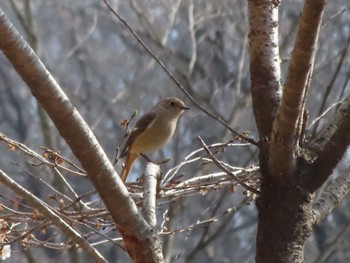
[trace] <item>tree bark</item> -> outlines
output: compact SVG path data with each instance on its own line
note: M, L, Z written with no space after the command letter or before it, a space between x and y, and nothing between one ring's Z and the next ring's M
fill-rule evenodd
M256 123L262 143L270 140L272 129L272 124L274 120L280 100L281 95L280 72L278 38L278 11L277 7L273 6L272 1L268 0L259 1L251 0L248 2L249 24L250 28L249 35L250 71L251 77L251 90L253 101L253 106Z
M261 195L257 200L257 207L259 212L258 219L257 249L256 260L257 263L273 263L277 262L284 263L289 263L304 262L304 245L307 238L312 233L312 224L311 207L312 195L304 188L297 178L288 184L282 186L278 184L274 184L271 180L263 179L261 186ZM264 177L268 177L267 173L262 173ZM294 175L298 178L302 175Z
M312 205L314 191L310 189L307 178L314 175L311 162L300 150L303 138L300 133L303 128L305 101L311 76L319 29L325 3L325 0L306 0L303 12L301 16L296 40L286 80L281 98L279 80L280 75L277 36L278 18L277 20L278 3L273 1L256 1L250 0L249 5L250 38L251 78L252 86L251 90L254 104L254 113L260 138L259 151L260 149L261 193L257 200L258 218L257 248L256 263L270 263L275 262L292 263L304 261L304 245L306 240L312 233L313 220ZM345 153L339 146L335 151L341 155Z

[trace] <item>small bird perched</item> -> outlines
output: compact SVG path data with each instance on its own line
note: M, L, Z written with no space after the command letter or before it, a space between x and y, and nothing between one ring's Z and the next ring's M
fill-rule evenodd
M147 154L158 150L172 137L176 127L177 121L180 116L184 111L189 109L181 99L174 97L169 97L160 101L148 112L143 115L137 122L131 132L120 154L120 158L126 157L125 163L121 175L122 182L125 182L132 165L138 156Z

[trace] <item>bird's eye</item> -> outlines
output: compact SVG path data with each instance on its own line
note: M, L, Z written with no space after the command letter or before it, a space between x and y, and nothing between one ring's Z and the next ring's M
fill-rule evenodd
M175 106L175 102L174 101L170 101L170 105L173 106Z

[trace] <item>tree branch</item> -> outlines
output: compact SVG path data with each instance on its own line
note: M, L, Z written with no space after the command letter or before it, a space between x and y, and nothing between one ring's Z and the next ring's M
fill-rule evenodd
M153 235L152 229L143 218L129 195L127 190L101 147L92 132L79 113L39 59L4 14L0 9L0 48L13 66L28 86L35 97L43 107L50 117L56 126L60 134L65 140L82 165L110 213L115 223L123 230L124 238L128 239L126 243L128 247L128 252L135 262L145 262L153 258L152 251L158 249L151 246L157 239L159 247L160 245L158 237Z
M311 75L314 59L319 30L325 4L325 0L306 0L300 20L297 36L290 64L288 69L286 82L284 86L282 98L273 126L273 130L270 149L269 170L272 176L290 175L295 168L296 155L295 150L298 143L298 121L301 116L304 104L308 82Z
M145 175L144 190L143 194L144 198L143 203L143 210L142 212L145 219L149 224L151 226L154 228L156 227L156 206L157 184L157 178L159 177L160 173L160 166L152 163L148 163L145 170Z
M249 21L250 30L249 35L250 66L251 88L256 124L259 132L260 138L270 139L272 128L272 124L276 114L281 95L279 53L278 38L278 9L270 0L258 1L253 1L248 1Z
M108 262L95 248L90 245L88 241L81 236L76 230L71 227L60 217L56 211L55 211L44 202L38 198L22 187L13 180L5 173L0 169L0 181L9 188L29 202L50 220L67 235L67 237L71 238L73 242L78 244L82 248L97 262Z
M343 119L344 112L350 107L350 96L347 97L347 98L338 105L338 108L334 115L331 119L330 123L326 126L318 133L317 137L313 138L310 142L312 147L315 148L323 149L340 124Z
M320 107L317 116L320 116L325 109L327 100L331 92L338 77L341 72L342 67L344 63L344 61L347 55L350 44L350 34L349 36L345 46L342 50L341 49L339 62L338 62L334 73L329 83L326 85L325 90L325 94L323 95L323 99ZM320 122L317 122L313 130L313 134L316 134Z
M229 175L240 185L247 190L258 195L260 195L260 191L259 190L252 187L237 178L237 176L233 173L220 162L213 154L203 140L198 136L197 137L199 140L212 161L223 171Z
M337 234L336 238L331 241L329 245L327 245L326 249L322 251L322 254L312 263L320 263L329 262L329 260L327 260L340 246L344 245L344 238L347 238L349 233L348 233L350 229L350 224L348 223L344 228L343 226L341 230L340 227L337 227L338 234Z
M175 84L198 108L210 117L215 120L221 124L233 133L246 141L254 145L257 145L257 142L253 139L245 135L240 133L234 129L226 122L220 117L214 114L206 109L194 99L188 91L184 87L176 78L165 65L154 53L144 42L141 38L133 29L113 8L110 3L106 0L102 0L117 19L127 28L145 50L161 67Z
M313 163L311 167L311 171L308 178L306 178L307 182L306 183L308 188L313 192L317 190L328 178L343 156L345 152L348 148L350 143L350 104L347 104L347 108L340 108L339 114L343 115L342 116L340 123L335 124L337 128L316 159Z
M314 225L316 225L328 215L332 212L334 208L338 205L350 191L350 179L349 175L350 171L350 166L342 172L340 176L339 176L327 186L323 192L318 198L315 202L313 206L313 215Z

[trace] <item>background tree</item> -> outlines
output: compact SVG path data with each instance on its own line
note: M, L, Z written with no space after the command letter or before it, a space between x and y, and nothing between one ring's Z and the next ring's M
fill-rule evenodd
M347 149L349 138L348 130L349 26L348 6L342 1L332 3L324 10L324 1L306 1L304 7L293 2L249 1L247 5L239 1L159 1L131 1L111 4L164 63L194 99L216 118L211 118L196 107L182 119L172 143L154 158L165 159L171 155L172 160L162 166L164 180L157 205L158 225L165 260L169 262L255 262L255 238L257 233L257 262L298 262L306 258L308 262L343 262L346 258L348 219L346 195L348 191ZM54 97L60 92L46 94L39 90L47 85L58 88L56 84L34 65L23 61L4 32L9 29L2 23L1 48L11 64L1 57L0 98L2 102L0 131L4 134L0 162L1 168L16 181L16 195L10 190L10 180L3 187L1 198L2 242L23 253L12 253L8 262L21 260L34 261L37 255L56 262L58 251L76 261L87 262L89 257L71 244L76 243L97 260L125 260L128 256L117 245L123 246L116 231L105 233L103 229L112 222L94 189L99 193L124 239L130 256L137 258L132 252L134 239L129 236L152 225L134 206L123 186L119 184L100 147L92 144L93 135L86 131L78 115L65 103L55 108ZM145 110L161 97L176 95L186 99L167 75L122 24L115 23L116 19L101 1L13 1L0 1L0 6L37 53L89 125L109 158L113 159L115 148L122 140L125 128L119 122L129 117L134 109ZM14 72L13 65L21 75L48 113L72 151L68 148ZM244 187L258 188L256 167L260 163L261 183L257 206L259 213L258 218L254 206L245 206L257 197ZM229 130L224 122L241 133L247 131L258 145L247 144ZM127 185L137 205L141 204L140 182ZM19 191L20 184L40 199L20 199L30 193ZM135 169L133 180L143 172L144 164L140 161ZM160 245L145 242L141 246L155 250ZM44 156L36 155L42 145L51 148L42 150ZM242 181L239 185L231 173ZM75 167L78 159L83 168ZM130 220L129 212L137 222ZM330 212L331 217L321 221ZM343 203L333 210L343 198Z

